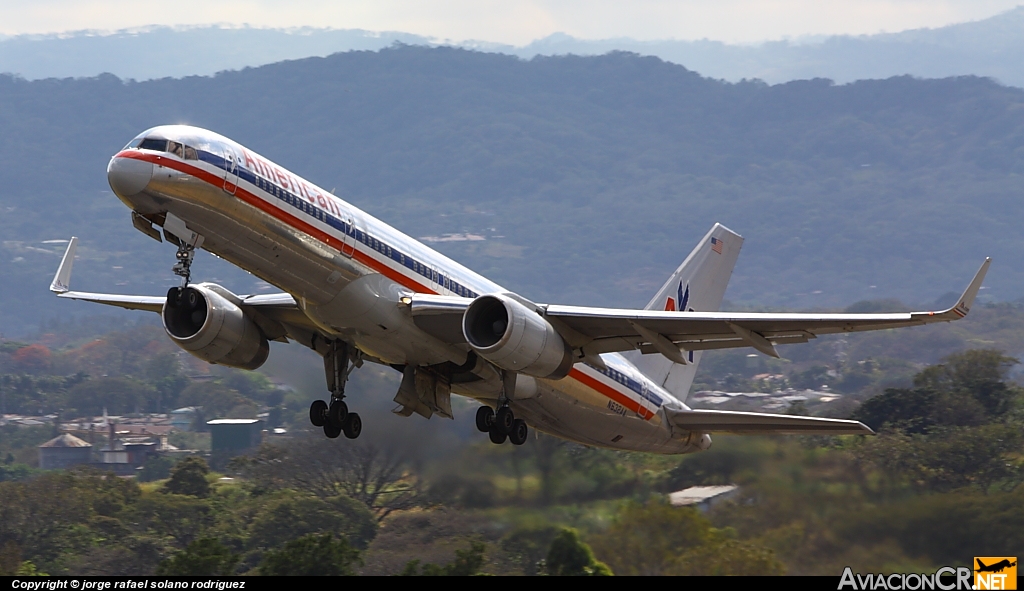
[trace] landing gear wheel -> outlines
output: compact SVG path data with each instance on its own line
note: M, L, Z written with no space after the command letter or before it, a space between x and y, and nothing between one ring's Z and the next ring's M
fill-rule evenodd
M508 436L512 444L519 446L525 444L528 434L528 428L524 420L520 419L515 419L511 430Z
M489 432L495 423L495 414L492 408L488 406L482 406L477 410L476 417L476 427L481 432Z
M317 427L322 427L325 425L328 409L327 403L322 400L314 400L310 407L309 414L310 422Z
M499 444L504 443L507 437L507 433L497 428L497 425L489 431L489 437L492 443Z
M495 420L494 425L497 430L501 431L504 435L508 435L512 430L515 419L513 412L509 407L505 406L499 408L495 416Z
M342 426L335 424L328 420L328 421L324 423L323 428L325 435L329 438L333 439L339 437L342 431Z
M328 421L340 427L344 425L347 417L349 414L347 404L342 400L333 400L328 410L327 415Z
M346 419L342 425L342 429L346 437L350 439L355 439L359 437L362 428L361 419L357 413L349 413Z

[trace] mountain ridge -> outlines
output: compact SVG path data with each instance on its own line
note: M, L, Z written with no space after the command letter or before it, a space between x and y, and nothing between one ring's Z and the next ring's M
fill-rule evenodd
M204 75L308 57L323 57L340 51L384 49L396 43L429 46L446 45L525 58L566 54L599 55L612 51L630 51L679 64L708 77L729 80L760 79L773 84L824 76L839 83L907 74L919 77L940 78L958 75L989 76L1007 85L1024 87L1024 5L988 18L945 26L870 35L840 35L738 44L707 40L578 39L564 33L555 33L522 46L472 40L456 42L403 32L305 27L281 29L205 26L176 27L150 26L111 32L79 31L48 35L21 35L0 39L0 72L15 73L32 80L50 77L90 77L106 72L137 80Z
M1024 294L1024 238L1017 230L1024 222L1019 200L1024 159L1024 92L975 77L923 80L904 77L842 85L819 79L779 85L715 81L657 58L618 53L597 57L544 57L531 60L459 49L408 46L298 60L207 77L130 82L113 77L33 81L0 75L0 212L0 302L0 330L12 334L53 315L97 312L46 295L62 247L42 241L81 237L74 289L161 294L172 283L173 252L132 230L127 211L106 186L105 167L108 157L145 128L164 123L190 123L223 133L414 237L474 233L485 240L436 242L431 246L537 302L640 307L716 220L744 235L747 241L726 297L741 305L811 309L840 308L865 299L898 298L906 302L929 302L951 290L959 293L986 255L996 259L982 301L1012 301ZM270 288L208 256L196 263L197 278L220 281L240 292Z

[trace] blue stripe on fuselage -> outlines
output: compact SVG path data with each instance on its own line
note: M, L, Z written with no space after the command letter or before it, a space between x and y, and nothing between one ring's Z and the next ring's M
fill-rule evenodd
M235 166L234 172L230 170L231 161L209 152L201 150L197 150L200 161L208 163L228 174L237 175L239 181L243 180L260 189L265 193L290 206L322 222L415 273L451 292L462 297L474 298L480 295L460 282L436 270L432 266L422 262L375 237L370 235L275 183L241 166Z

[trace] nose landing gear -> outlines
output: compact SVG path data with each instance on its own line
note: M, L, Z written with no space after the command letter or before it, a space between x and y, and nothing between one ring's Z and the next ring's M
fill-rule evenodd
M173 273L182 278L182 290L190 283L190 268L194 258L195 248L183 242L179 242L178 249L176 253L176 263L172 268Z
M322 400L314 400L310 407L310 421L314 426L322 427L326 436L333 439L344 433L347 438L354 439L360 435L362 427L361 419L357 413L349 412L348 407L344 400L345 384L352 369L361 365L358 349L351 348L345 341L331 341L329 349L324 358L328 389L332 392L330 404Z

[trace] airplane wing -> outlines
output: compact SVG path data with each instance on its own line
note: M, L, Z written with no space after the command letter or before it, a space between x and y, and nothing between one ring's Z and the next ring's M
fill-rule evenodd
M872 314L763 313L657 311L546 305L537 306L570 346L580 350L584 358L602 353L639 349L644 353L659 353L677 363L687 363L681 351L751 347L770 356L779 357L774 345L805 342L819 335L885 329L959 320L968 314L992 260L987 258L956 304L947 310L900 313ZM461 328L462 314L473 299L415 294L406 302L417 325L424 330L450 343L465 343Z
M288 334L305 343L309 341L307 332L318 330L299 308L293 297L286 293L239 296L238 305L251 314L269 339L280 339ZM167 296L150 296L110 294L70 291L70 279L78 238L72 237L49 289L59 297L92 302L133 310L141 310L160 313Z
M679 429L705 433L731 433L749 435L787 434L810 435L841 435L846 434L863 435L874 434L873 430L858 421L801 416L731 411L701 410L675 410L666 408L667 417L672 426Z

